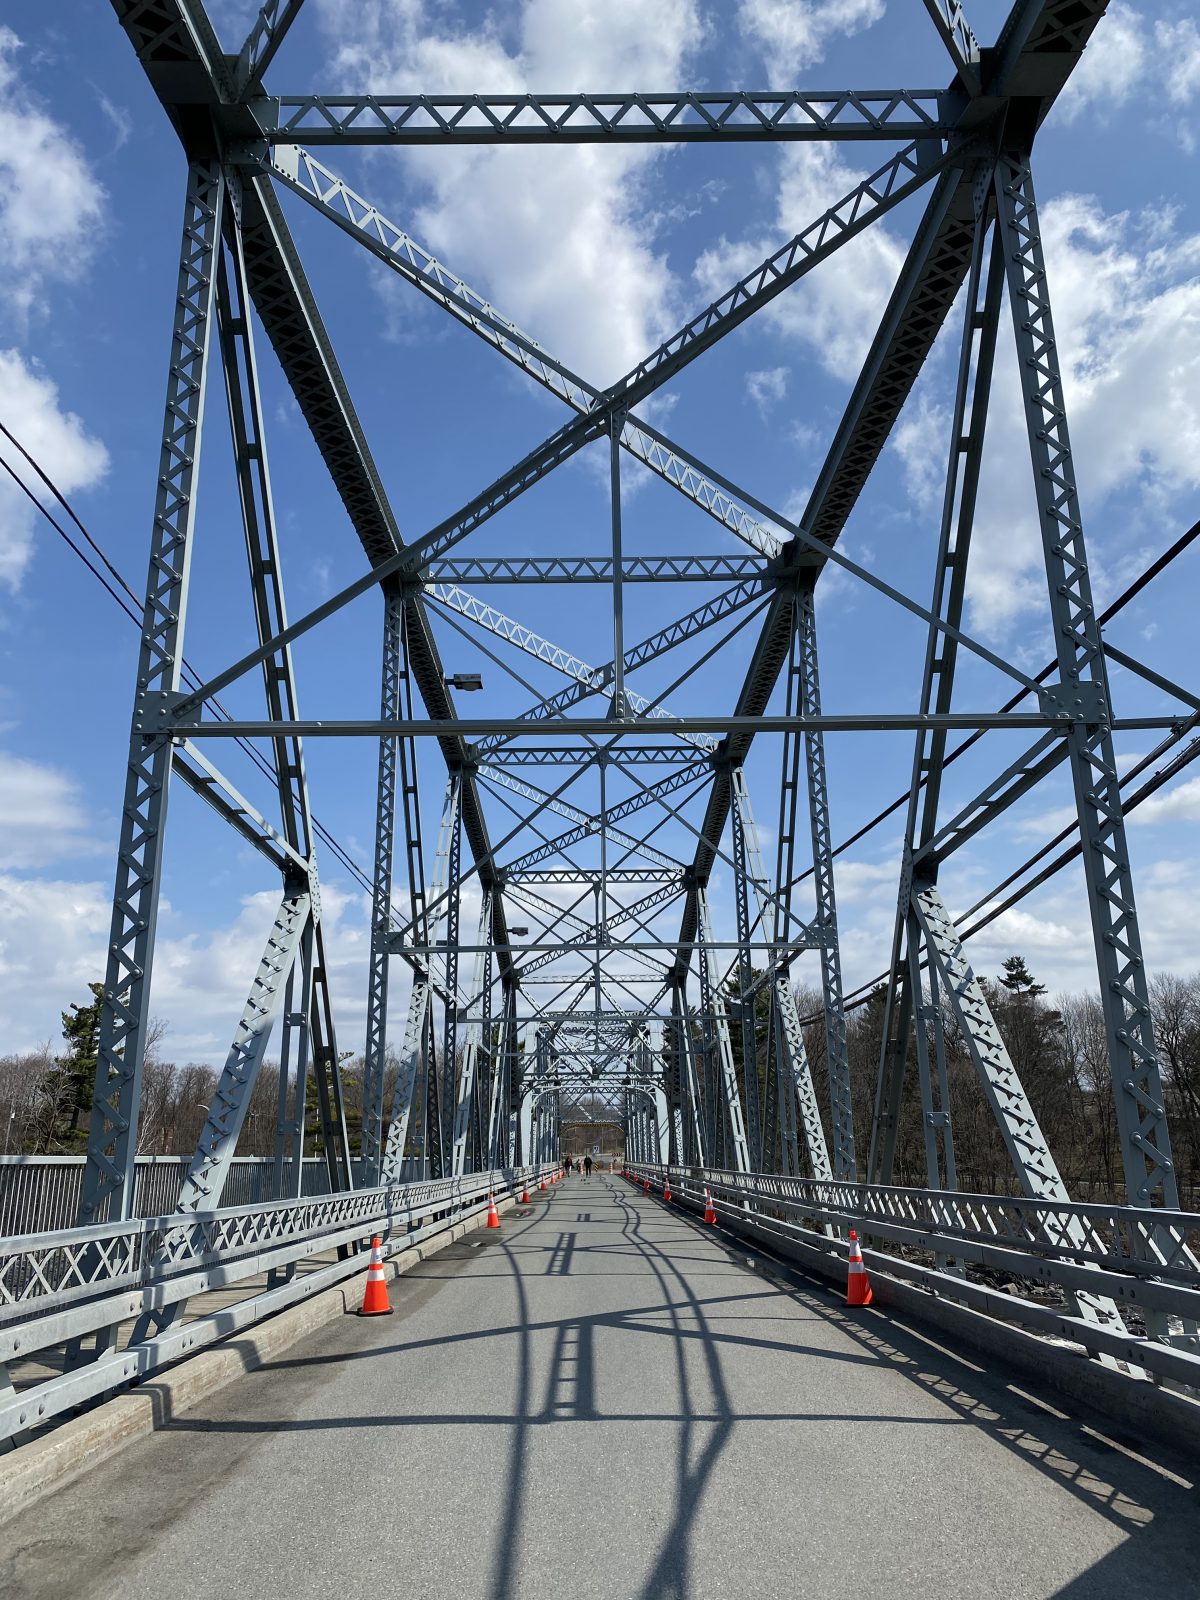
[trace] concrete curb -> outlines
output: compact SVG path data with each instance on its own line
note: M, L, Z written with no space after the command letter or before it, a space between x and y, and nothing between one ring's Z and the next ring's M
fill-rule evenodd
M353 1290L369 1261L363 1254L361 1272L196 1355L184 1359L159 1376L105 1402L0 1458L0 1526L45 1494L66 1485L131 1442L169 1424L176 1417L209 1396L279 1356L307 1334L351 1310L359 1297ZM435 1236L390 1256L386 1262L389 1277L394 1279L486 1224L486 1210L476 1216L453 1224ZM497 1201L498 1211L507 1212L517 1203L512 1198Z

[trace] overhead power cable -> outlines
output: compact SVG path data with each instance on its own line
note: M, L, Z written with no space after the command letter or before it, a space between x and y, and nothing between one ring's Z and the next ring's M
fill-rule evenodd
M34 471L57 501L96 557L95 562L23 479L9 461L0 456L0 464L21 490L132 622L140 629L143 621L141 600L83 523L68 500L45 470L1 420L0 432ZM311 819L314 831L331 853L368 893L373 889L370 877L314 814ZM269 760L248 740L235 735L235 741L262 774L274 784L277 775ZM181 663L181 674L190 690L197 690L206 681L183 657ZM219 720L232 720L232 715L216 696L206 701Z
M1197 521L1165 551L1107 607L1098 619L1098 625L1102 627L1115 616L1200 536L1200 521ZM910 791L906 790L881 811L835 847L830 854L835 857L845 852L909 803ZM943 769L964 754L992 729L982 728L972 733L945 755L942 765ZM1021 689L999 709L1002 714L1016 708L1030 691ZM1035 682L1044 682L1056 668L1058 662L1050 662L1037 673ZM814 868L810 866L790 881L789 891L813 875ZM924 787L928 779L922 778L918 787Z
M1074 825L1067 825L953 922L964 941L981 930L1055 875L1082 854L1082 842L1078 838L1034 876L1005 899L993 904L994 896L1001 894L1075 832ZM1123 812L1126 816L1160 789L1200 755L1200 738L1199 734L1175 756L1155 772L1123 802ZM1200 724L1200 713L1186 717L1157 747L1128 771L1119 781L1119 787L1123 789ZM889 977L886 971L854 989L844 1002L844 1011L856 1010L869 1002L872 994ZM823 1013L813 1013L801 1019L805 1025L823 1020ZM961 925L981 910L983 914L966 928ZM923 960L921 964L923 971L928 963Z
M141 627L140 598L100 546L51 477L1 420L0 431L51 492L96 557L94 562L7 460L0 458L6 472L131 621ZM1071 835L1070 825L1057 834L956 920L956 927L987 906L986 912L961 933L964 939L981 930L1078 857L1082 848L1078 840L1003 901L990 903ZM1198 520L1114 599L1097 620L1103 627L1200 536ZM1123 809L1131 812L1200 755L1200 736L1130 795ZM314 814L312 820L314 831L338 861L368 893L373 887L368 875ZM1194 714L1121 778L1120 788L1128 785L1200 723ZM844 853L908 802L907 791L832 850L834 856ZM276 775L268 759L247 739L235 735L235 741L262 774L274 783ZM856 988L846 1000L844 1010L854 1010L868 1003L872 992L888 975L883 973ZM979 729L946 755L943 766L959 758L990 730ZM190 689L198 689L205 681L184 657L180 667ZM220 720L232 720L232 715L215 696L206 701ZM1021 689L1001 707L1002 713L1014 709L1030 691ZM1036 682L1046 681L1057 664L1051 661L1036 676ZM793 887L812 875L811 867L791 881ZM816 1015L802 1019L806 1024L820 1020Z

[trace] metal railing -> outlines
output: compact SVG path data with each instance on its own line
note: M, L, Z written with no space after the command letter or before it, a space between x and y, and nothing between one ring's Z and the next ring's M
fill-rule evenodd
M80 1404L134 1382L177 1358L330 1286L364 1267L358 1250L375 1233L383 1239L385 1254L393 1254L481 1211L491 1194L504 1199L554 1169L544 1165L299 1199L222 1208L208 1213L178 1213L90 1227L48 1231L0 1240L0 1440L18 1434ZM6 1390L2 1376L10 1363L72 1350L95 1335L99 1352L84 1364L63 1363L66 1370ZM191 1297L266 1275L269 1284L211 1314L185 1322L177 1320ZM295 1267L307 1258L336 1251L341 1258L298 1276ZM118 1350L115 1329L132 1319L137 1322L131 1342Z
M864 1256L871 1268L1035 1333L1071 1340L1096 1356L1200 1390L1200 1270L1200 1213L1099 1204L1063 1204L1059 1202L629 1163L625 1171L660 1194L667 1182L674 1198L699 1209L710 1192L719 1218L736 1231L739 1226L804 1247L833 1276L848 1253L844 1235L853 1226L866 1240ZM1076 1314L1081 1297L1093 1305L1108 1302L1121 1313L1097 1322ZM1061 1307L1030 1298L1035 1285L1052 1286L1061 1293Z
M17 1155L0 1157L0 1237L74 1227L78 1217L86 1156ZM190 1158L176 1155L149 1155L136 1158L133 1212L138 1217L161 1215L175 1209ZM222 1198L225 1206L260 1204L271 1199L275 1164L272 1157L236 1157L232 1159ZM303 1160L301 1197L315 1196L329 1193L327 1165L322 1157L307 1157Z

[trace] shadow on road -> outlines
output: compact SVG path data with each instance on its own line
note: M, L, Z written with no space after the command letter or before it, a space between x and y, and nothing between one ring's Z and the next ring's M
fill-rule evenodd
M754 1250L755 1267L737 1293L697 1293L688 1272L695 1263L712 1273L714 1243L744 1272L747 1247L672 1210L673 1237L660 1243L646 1231L645 1220L664 1213L614 1186L612 1239L595 1245L569 1231L547 1246L529 1235L552 1216L545 1208L485 1249L491 1271L472 1271L471 1279L502 1276L512 1284L512 1318L434 1338L392 1339L354 1352L285 1356L265 1370L306 1369L310 1376L323 1365L381 1361L457 1344L476 1361L481 1347L508 1340L501 1366L516 1373L513 1409L463 1409L439 1416L428 1411L253 1421L179 1417L169 1424L174 1431L281 1432L345 1428L500 1427L508 1432L508 1457L488 1579L489 1600L512 1600L529 1589L521 1579L521 1551L534 1505L530 1445L536 1429L586 1426L589 1431L634 1422L662 1425L665 1437L654 1458L671 1465L670 1520L649 1560L635 1600L710 1600L695 1569L695 1531L701 1514L722 1514L706 1490L740 1424L842 1422L861 1428L890 1423L912 1429L914 1439L936 1438L930 1428L976 1428L1118 1530L1123 1542L1058 1593L1056 1600L1200 1596L1200 1513L1192 1469L1164 1451L1114 1436L1097 1416L1071 1415L1022 1387L1021 1379L996 1367L988 1370L892 1314L847 1309L834 1292ZM899 1404L894 1415L805 1410L788 1389L779 1408L749 1408L732 1400L722 1358L754 1350L837 1363L849 1370L885 1366L938 1403L918 1416ZM527 1287L539 1278L568 1274L581 1255L640 1261L659 1291L638 1304L587 1316L533 1320ZM596 1348L618 1331L672 1342L674 1389L656 1409L598 1410ZM832 1350L815 1335L818 1325L844 1336ZM427 1271L430 1279L459 1270L461 1259ZM786 1544L804 1538L800 1529L781 1533ZM790 1315L778 1318L781 1296ZM729 1326L740 1315L746 1328Z

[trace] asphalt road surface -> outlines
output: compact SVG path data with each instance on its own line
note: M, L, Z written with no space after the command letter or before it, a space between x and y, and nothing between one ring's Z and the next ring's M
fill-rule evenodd
M836 1295L747 1254L748 1247L636 1193L618 1178L570 1179L495 1232L474 1234L390 1287L395 1317L340 1320L17 1518L0 1532L0 1593L7 1597L82 1596L186 1600L365 1596L649 1600L881 1596L1185 1600L1200 1598L1200 1516L1195 1463L1107 1431L1096 1418L1072 1418L1004 1372L987 1372L889 1314L847 1310Z

